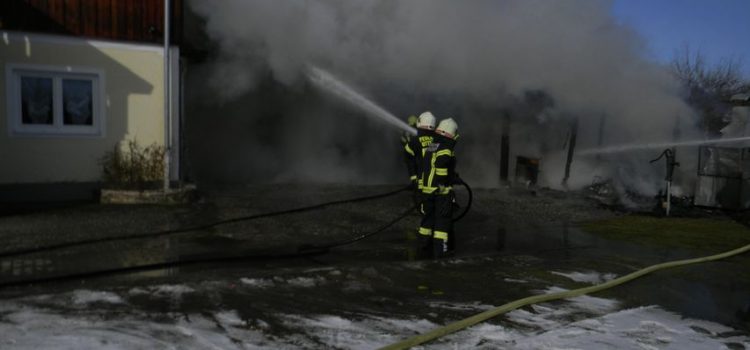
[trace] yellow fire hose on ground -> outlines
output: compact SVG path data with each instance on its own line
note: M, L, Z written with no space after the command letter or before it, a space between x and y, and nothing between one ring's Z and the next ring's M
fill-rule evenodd
M629 274L598 285L568 291L532 296L517 300L439 328L381 348L381 350L388 350L407 349L436 339L480 323L489 319L527 305L580 296L586 294L602 291L636 279L652 272L664 269L718 260L741 254L750 251L750 244L739 248L712 256L667 262L653 265Z

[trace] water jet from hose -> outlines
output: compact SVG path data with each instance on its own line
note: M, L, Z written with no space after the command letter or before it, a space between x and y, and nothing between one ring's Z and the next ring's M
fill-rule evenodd
M629 144L588 149L582 151L577 154L582 155L589 155L602 154L617 153L642 150L657 149L685 146L697 146L709 144L736 143L737 142L750 141L750 136L733 138L692 140L688 141L656 143L633 144Z
M335 96L364 111L366 115L386 123L391 126L396 127L403 131L416 135L416 130L405 122L368 99L335 77L330 73L320 68L311 65L307 67L306 74L307 78L317 87L322 90Z

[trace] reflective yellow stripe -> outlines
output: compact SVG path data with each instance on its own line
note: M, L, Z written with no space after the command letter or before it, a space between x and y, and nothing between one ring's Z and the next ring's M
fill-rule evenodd
M404 147L405 151L411 155L414 156L415 154L413 150L411 148L407 142Z
M436 154L433 154L431 160L430 173L428 178L427 185L424 187L432 187L436 169L435 168ZM435 190L428 192L431 193Z
M448 233L443 231L436 231L438 230L434 231L434 235L433 238L437 239L446 240L447 242L448 238Z
M445 194L449 194L452 190L452 186L442 187L444 186L436 187L432 187L422 186L420 188L424 194L431 194L435 193L445 195Z
M417 176L416 175L412 175L411 177L410 175L410 181L413 181L417 180Z
M436 188L432 187L435 175L440 176L448 176L448 168L436 168L435 165L437 158L441 156L453 156L453 151L448 149L444 149L432 154L430 170L427 182L424 186L423 193L433 193ZM444 192L442 191L439 193L444 194L450 192L450 190ZM423 148L423 153L425 150Z
M452 186L446 186L448 187L442 186L438 186L440 187L422 187L422 193L427 194L431 194L435 193L444 195L445 194L449 194L452 190Z
M429 236L433 235L432 234L432 230L428 228L420 227L419 230L419 234Z
M446 149L444 150L443 150L436 152L435 156L437 157L442 156L453 156L453 154L452 150Z
M446 187L440 187L438 193L443 195L448 194L452 191L452 187L450 186Z

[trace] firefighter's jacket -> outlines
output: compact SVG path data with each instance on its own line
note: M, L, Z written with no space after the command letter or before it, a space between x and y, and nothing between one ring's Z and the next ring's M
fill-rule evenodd
M456 174L455 170L456 160L454 154L454 149L456 141L438 134L435 134L432 142L422 150L424 155L421 164L420 188L424 194L437 194L441 195L448 194L452 191L452 186L456 181Z
M416 137L410 137L405 141L407 141L404 146L405 155L411 181L415 181L418 185L420 176L421 178L422 161L425 151L423 150L433 142L434 132L430 130L421 129L417 129L417 133Z

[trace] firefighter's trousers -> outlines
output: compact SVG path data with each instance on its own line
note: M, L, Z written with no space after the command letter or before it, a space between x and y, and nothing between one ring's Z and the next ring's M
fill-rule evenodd
M453 199L452 194L421 194L421 203L422 219L419 230L420 254L423 257L439 258L445 255L449 249L449 235L452 235L452 221Z

